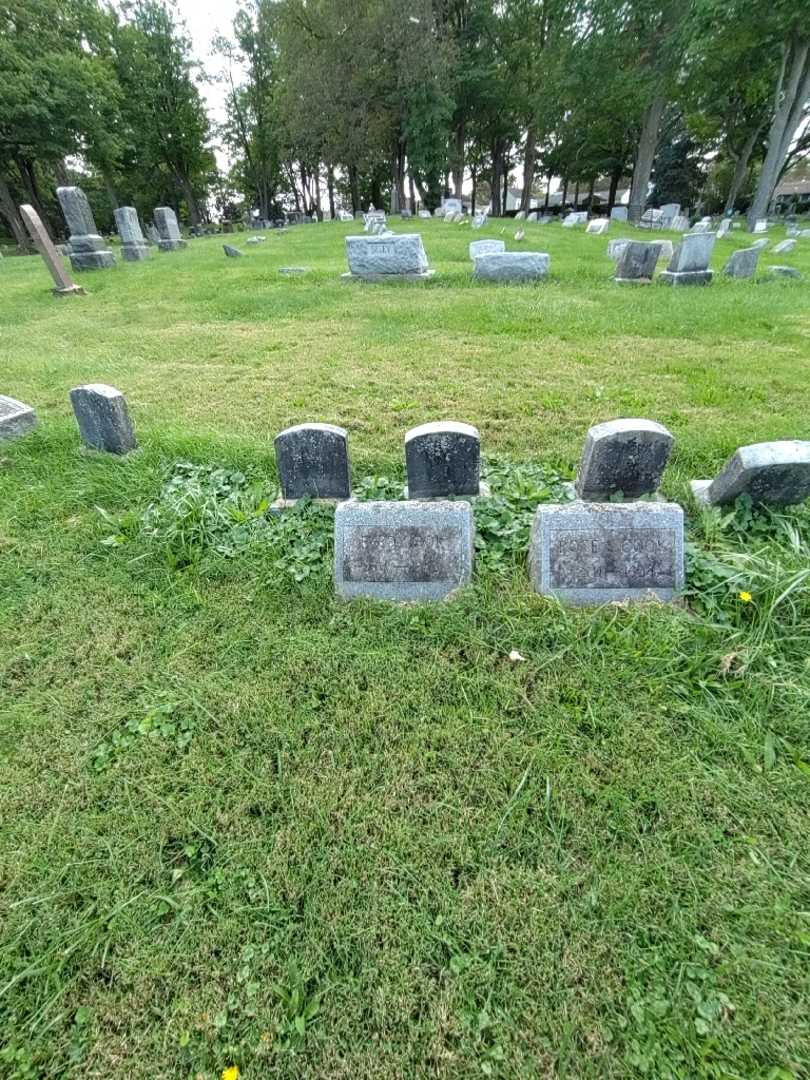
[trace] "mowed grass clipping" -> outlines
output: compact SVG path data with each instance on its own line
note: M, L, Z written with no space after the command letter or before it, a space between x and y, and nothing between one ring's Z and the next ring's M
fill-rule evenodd
M480 231L421 220L392 227L421 233L437 277L428 283L343 284L344 238L358 227L328 223L273 235L228 261L218 239L192 240L187 251L82 277L87 297L55 300L41 259L4 259L0 321L0 389L37 407L41 427L0 451L0 1069L2 1077L216 1077L233 1065L246 1077L626 1077L796 1080L810 1076L810 663L810 513L804 507L777 514L697 515L685 492L689 477L712 475L737 445L769 438L810 438L810 241L787 256L762 256L759 280L688 289L616 287L605 239L528 223L523 248L551 252L551 279L535 287L489 287L470 281L469 239L502 236L498 221ZM288 424L319 420L348 426L356 484L368 493L401 490L405 430L442 417L474 423L507 502L478 514L483 538L474 585L452 604L422 607L338 603L332 596L328 514L303 512L275 534L264 528L263 508L276 489L272 437ZM623 415L663 421L678 441L663 488L689 509L689 589L683 605L574 611L531 595L514 523L532 497L554 497L556 478L571 476L588 425ZM86 381L109 381L127 394L142 449L122 462L82 452L66 393ZM768 280L771 261L800 267L804 281ZM749 238L736 232L716 245L714 269ZM304 265L310 273L286 277L277 268Z

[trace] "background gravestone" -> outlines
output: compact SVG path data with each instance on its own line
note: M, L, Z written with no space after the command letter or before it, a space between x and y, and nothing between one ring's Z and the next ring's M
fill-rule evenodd
M455 496L477 496L481 493L480 476L480 435L476 428L468 424L446 421L425 424L409 430L405 437L405 452L408 483L405 497L412 499L445 498Z
M775 245L772 251L772 254L782 254L791 252L796 246L796 238L788 238Z
M293 426L281 432L274 440L282 501L288 503L304 497L338 500L351 498L350 465L348 451L348 432L339 426L318 423Z
M753 277L756 271L760 251L759 247L755 246L738 250L732 253L724 267L723 275L739 279L748 279Z
M223 250L225 255L230 258L235 258L242 257L243 253L238 249L228 244L223 244Z
M9 396L0 395L0 440L10 440L22 437L36 425L37 418L33 408Z
M712 480L696 480L691 482L692 492L698 504L722 506L734 502L740 495L746 495L756 504L789 505L799 503L810 497L810 441L783 440L748 445L738 449L727 462L719 474Z
M74 283L64 266L39 216L32 206L24 204L19 207L20 215L25 224L26 228L49 271L54 283L53 294L59 296L84 294L84 289Z
M629 241L621 251L614 276L614 280L619 283L651 283L661 251L661 242Z
M83 441L89 448L123 456L137 447L126 400L123 394L115 388L105 384L86 384L70 391L70 399Z
M483 240L473 241L469 243L469 256L472 261L478 255L496 252L502 252L506 250L505 241L496 239L487 239Z
M703 285L711 282L714 273L708 268L716 238L715 232L704 232L702 233L690 233L683 236L674 253L666 270L660 276L659 281L669 285Z
M580 499L588 501L604 501L620 495L626 499L636 499L643 495L656 494L674 444L674 438L663 425L646 419L619 419L593 426L587 433L576 483L576 494Z
M94 269L110 268L115 265L114 255L106 246L106 241L98 234L93 216L87 198L80 187L57 187L57 196L70 233L69 257L74 270L80 271Z
M147 258L149 254L149 249L141 229L136 209L132 207L119 207L114 210L117 229L122 243L122 254L125 261L141 261Z
M474 548L474 526L471 505L466 502L357 502L353 500L339 504L335 514L335 584L337 593L347 599L363 597L404 602L436 601L447 598L471 580Z
M683 509L676 504L648 502L624 503L576 503L567 504L541 504L536 511L530 541L529 568L531 581L536 592L576 604L594 604L652 599L671 600L684 584Z
M369 236L346 236L346 249L350 273L342 275L344 279L357 278L374 281L395 277L406 278L425 278L432 275L420 234L393 234L385 237Z
M174 209L168 207L159 207L154 210L153 218L158 238L157 242L159 250L163 252L178 250L187 247L187 242L182 238Z

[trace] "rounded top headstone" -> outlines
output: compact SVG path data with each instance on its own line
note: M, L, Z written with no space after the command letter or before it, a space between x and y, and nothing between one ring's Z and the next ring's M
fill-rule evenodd
M603 501L619 495L629 500L656 492L671 452L675 439L662 424L642 418L609 420L594 426L587 433L576 484L577 495L583 500Z

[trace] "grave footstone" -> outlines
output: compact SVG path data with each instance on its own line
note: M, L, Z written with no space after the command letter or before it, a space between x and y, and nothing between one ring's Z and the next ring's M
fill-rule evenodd
M667 268L660 276L659 280L665 284L674 286L683 285L704 285L711 282L714 273L708 268L716 237L713 232L685 234L676 248Z
M775 246L772 251L772 254L783 254L791 252L796 246L796 238L789 238L782 241Z
M177 250L187 247L187 242L182 238L174 209L168 207L158 207L153 211L154 222L158 237L157 244L160 252L168 252Z
M793 267L781 265L768 265L768 271L775 276L796 279L800 279L802 275L798 269Z
M117 455L124 455L135 449L137 445L125 397L118 389L105 384L88 384L70 390L70 399L83 442L89 448Z
M282 508L302 498L343 500L351 498L351 486L347 431L339 426L320 423L310 423L291 427L278 434L274 441L282 499L275 505Z
M473 276L476 280L492 282L525 282L542 280L547 276L550 264L550 254L535 252L512 252L502 251L483 253L473 257L474 268Z
M525 211L519 209L514 216L514 220L516 221L520 220L524 220L526 216Z
M661 251L661 242L654 242L628 241L618 258L614 279L617 283L651 283Z
M430 219L431 215L430 211L424 209L419 211L417 216L421 219Z
M593 426L587 433L575 486L577 498L587 501L606 501L619 497L629 500L656 494L674 444L674 438L663 425L645 418L613 420Z
M597 235L602 235L608 231L610 223L610 218L596 218L587 223L586 229L586 234Z
M125 261L141 261L147 258L149 254L149 249L141 229L136 209L132 207L119 207L114 210L114 214L117 228L122 244L122 254Z
M424 424L408 431L405 437L405 451L407 474L406 498L421 500L454 497L476 497L483 493L480 478L480 436L478 430L469 424L447 421Z
M670 601L684 585L684 554L683 509L676 504L648 502L622 503L575 503L540 505L536 511L531 534L529 560L530 577L535 591L542 595L554 596L565 602L581 605L656 599Z
M723 275L739 279L751 279L756 272L760 251L756 245L748 248L740 249L732 253L724 267Z
M695 480L690 483L696 502L700 505L721 506L733 503L739 496L746 495L756 504L789 505L799 503L810 497L810 441L782 440L748 445L738 449L728 460L719 474L712 480Z
M72 268L77 271L110 268L115 265L114 255L106 246L106 242L98 233L89 203L81 187L57 187L57 196L70 233L70 244L69 255Z
M429 267L427 258L420 234L393 234L385 237L346 236L346 248L349 267L349 273L342 275L344 279L360 279L368 281L399 279L426 279L435 273Z
M39 216L32 206L24 204L19 207L19 211L29 234L50 273L54 283L53 294L59 296L66 296L84 294L84 289L75 283L67 272Z
M238 258L243 256L243 253L238 249L228 244L223 244L223 250L226 256L230 258Z
M37 418L33 408L9 396L0 395L0 441L20 438L29 432L37 423Z
M588 212L582 212L572 211L565 216L562 223L563 227L569 228L586 224L588 220Z
M474 524L470 503L445 501L357 502L353 500L339 504L335 514L335 582L337 593L347 599L362 597L403 602L426 602L446 599L471 581L474 549Z
M472 261L476 256L490 253L505 252L505 241L497 239L484 239L486 240L472 241L469 245L469 256Z

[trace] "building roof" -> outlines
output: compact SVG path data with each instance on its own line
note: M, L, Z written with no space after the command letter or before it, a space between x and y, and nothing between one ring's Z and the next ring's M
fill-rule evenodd
M806 195L810 194L810 178L801 180L785 181L781 182L776 188L775 193L776 197L782 196L801 195Z

